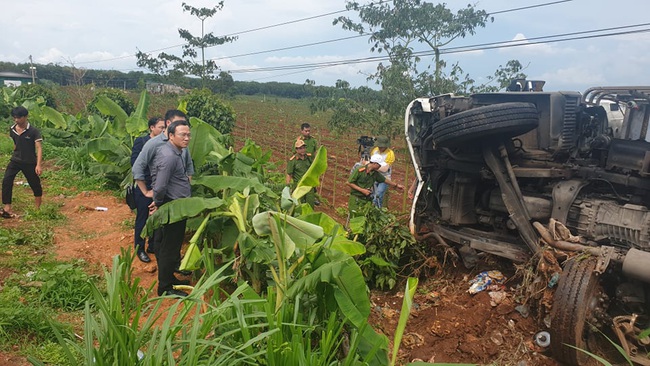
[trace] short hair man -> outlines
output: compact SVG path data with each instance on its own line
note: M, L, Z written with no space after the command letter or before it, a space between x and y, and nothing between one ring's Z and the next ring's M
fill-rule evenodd
M306 153L311 154L315 154L318 147L317 140L311 136L311 127L309 123L301 123L301 135L295 140L301 140L305 143ZM295 148L293 152L296 152Z
M12 109L11 114L15 123L10 128L10 136L14 143L14 149L2 181L2 202L4 206L0 215L2 218L13 218L17 216L12 212L12 199L14 180L18 172L22 171L32 191L35 198L35 206L37 210L40 209L43 194L40 177L42 170L42 136L40 131L35 127L31 126L28 120L28 110L24 107L20 106Z
M286 185L290 185L291 181L293 180L295 186L309 169L313 161L312 158L312 154L306 152L306 145L304 141L299 139L294 144L294 148L296 149L296 153L290 158L287 164ZM305 202L309 204L313 207L315 203L315 195L313 190L310 190L303 198Z
M189 125L186 121L177 121L172 123L167 127L168 141L160 147L156 154L154 161L155 170L152 189L153 193L152 214L159 207L164 204L180 198L186 198L191 196L190 180L187 174L182 151L187 148L191 137ZM158 295L187 296L185 292L173 289L173 285L180 284L184 282L176 278L174 274L178 255L184 239L186 220L164 225L163 229L162 241L157 251L158 279Z
M386 179L378 170L385 165L381 156L377 154L371 156L369 163L353 172L346 184L351 188L348 206L350 217L355 217L360 215L361 207L372 201L372 189L375 182L385 183L388 185L393 186L400 190L404 189L403 185L393 182L389 179Z
M384 165L382 165L379 171L385 178L390 180L392 177L392 166L395 160L395 156L394 152L390 147L390 139L386 136L378 136L375 142L375 147L371 150L370 155L379 154L383 159ZM378 208L383 207L384 196L388 188L387 184L377 182L375 184L374 191L373 204Z
M155 182L155 167L153 163L159 148L167 143L169 139L167 131L164 132L146 142L143 146L142 150L133 164L132 169L133 177L138 187L145 197L153 198L153 191L147 187L146 183L147 169L151 175L153 185ZM165 120L167 126L174 122L183 121L187 124L187 118L186 114L179 110L174 109L166 111ZM181 154L187 174L190 180L194 173L194 166L189 152L187 148L183 148ZM176 256L177 260L177 264L180 264L181 256L179 251ZM160 230L156 235L162 234Z
M160 232L158 231L149 237L147 250L145 252L145 239L140 236L149 215L149 206L152 202L151 198L145 196L143 191L138 187L134 187L134 196L136 204L136 217L134 227L134 243L138 259L145 263L149 263L151 260L146 252L155 253L155 242L159 242L160 238ZM165 130L166 123L163 117L151 117L148 122L148 134L139 137L135 139L132 147L131 164L133 166L144 146L149 140L159 135ZM145 168L145 183L148 190L152 190L152 180L149 167Z

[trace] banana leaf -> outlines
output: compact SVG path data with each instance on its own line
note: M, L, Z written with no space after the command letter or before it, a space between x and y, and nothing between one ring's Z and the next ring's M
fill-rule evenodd
M197 216L203 213L208 213L217 209L225 205L225 201L219 198L189 197L191 198L183 198L174 200L163 205L152 215L148 219L141 235L144 238L151 235L154 230L164 225L177 222L186 219Z
M203 176L192 180L192 185L202 185L216 192L229 188L233 190L242 192L246 189L251 188L258 194L265 194L273 198L277 198L277 194L272 191L259 182L257 179L253 178L228 176L216 175L211 175L207 176Z
M43 106L42 111L43 115L47 121L51 122L56 128L61 129L66 129L67 125L66 121L62 114L54 109L48 106Z
M314 187L320 186L320 177L327 169L327 149L322 145L318 150L316 155L310 167L300 180L297 185L292 195L293 198L298 199L302 198L306 194Z
M114 123L112 127L111 132L116 136L120 137L124 137L127 135L126 126L125 127L128 116L126 113L119 105L109 98L104 95L99 95L98 100L96 104L97 109L102 113L106 115L110 116L114 118Z
M232 196L231 197L231 202L228 208L229 212L233 215L233 218L240 232L249 232L249 224L252 220L253 216L256 214L260 204L259 197L257 194L249 195L244 195L239 192Z
M192 138L188 147L196 168L204 165L208 156L214 154L224 157L230 152L228 148L225 147L223 135L211 125L195 117L190 118Z
M321 283L329 284L333 289L336 302L342 313L351 324L361 330L361 342L359 348L360 354L368 354L379 345L380 352L375 353L370 364L375 365L388 365L388 338L377 333L370 327L364 327L370 314L370 302L367 292L367 287L361 270L353 258L340 252L329 250L325 250L313 264L314 268L311 273L294 281L287 293L287 298L292 298L302 293L313 293Z
M274 232L283 232L284 236L284 246L282 249L285 259L291 257L297 246L304 249L313 244L325 234L321 227L287 215L277 212L267 211L254 216L252 221L255 232L261 236L266 236L270 235ZM283 225L282 230L276 226Z
M198 241L199 241L205 229L210 218L210 215L207 215L199 227L190 240L189 245L181 262L179 269L182 270L194 270L200 268L200 262L202 255L201 251L198 245Z

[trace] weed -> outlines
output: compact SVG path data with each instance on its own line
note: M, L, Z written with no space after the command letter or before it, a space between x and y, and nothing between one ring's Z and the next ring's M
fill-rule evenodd
M38 290L37 297L40 302L54 308L58 308L69 311L84 309L85 302L90 299L91 293L90 282L91 278L82 270L78 264L68 263L53 263L55 264L44 265L32 276L32 280L41 282L42 286Z

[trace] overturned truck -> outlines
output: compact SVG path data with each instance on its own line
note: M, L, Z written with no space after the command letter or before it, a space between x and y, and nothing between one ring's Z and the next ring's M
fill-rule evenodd
M650 365L648 355L650 339L638 335L650 326L650 86L596 87L583 92L541 92L543 82L520 81L513 92L474 94L468 97L449 94L417 99L409 104L405 117L405 131L418 182L411 215L411 230L419 237L433 236L443 242L456 245L466 265L482 251L522 263L541 253L543 243L565 252L583 252L589 255L569 255L562 265L562 272L554 294L551 315L551 349L555 358L568 365L588 365L595 360L583 351L603 354L602 334L610 335L636 364ZM559 222L571 232L572 242L552 235L547 228L548 222Z

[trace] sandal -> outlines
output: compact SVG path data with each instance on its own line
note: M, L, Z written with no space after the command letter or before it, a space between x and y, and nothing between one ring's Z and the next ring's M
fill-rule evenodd
M1 214L0 212L0 217L8 219L12 218L16 218L17 216L18 215L2 210Z

